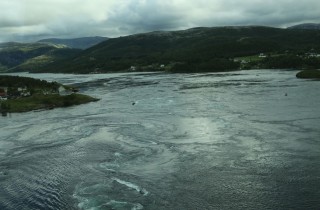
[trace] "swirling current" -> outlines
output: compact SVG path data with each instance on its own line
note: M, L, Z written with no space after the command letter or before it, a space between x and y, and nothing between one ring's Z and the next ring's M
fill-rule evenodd
M50 74L18 74L20 75L60 82L64 84L71 84L79 88L81 92L101 99L100 101L73 107L13 114L0 118L0 209L47 210L144 209L308 209L320 209L320 109L319 81L295 79L296 71L272 70L252 70L235 72L195 74L131 73L88 75Z

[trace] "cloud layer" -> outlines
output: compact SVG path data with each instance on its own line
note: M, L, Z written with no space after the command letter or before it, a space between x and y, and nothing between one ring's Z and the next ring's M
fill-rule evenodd
M0 17L0 41L12 41L20 39L23 40L52 37L60 37L67 38L71 37L92 36L98 35L112 37L157 30L174 30L200 26L246 25L261 25L283 27L299 23L310 22L320 23L320 0L306 0L302 1L294 0L201 0L194 1L188 0L66 0L1 0L0 5L1 10Z

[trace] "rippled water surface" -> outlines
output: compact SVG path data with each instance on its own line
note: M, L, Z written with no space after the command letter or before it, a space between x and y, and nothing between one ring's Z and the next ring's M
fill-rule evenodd
M97 75L27 74L27 76L76 85L82 92L100 98L98 102L67 108L18 114L0 118L0 210L23 209L61 209L65 210L80 209L238 209L320 209L320 97L319 93L320 81L296 80L294 71L264 70L209 74L162 74L150 73Z

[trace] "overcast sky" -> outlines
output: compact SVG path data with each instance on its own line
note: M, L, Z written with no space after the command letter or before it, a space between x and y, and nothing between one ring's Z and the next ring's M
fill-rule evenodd
M283 27L306 22L320 23L320 0L0 0L0 6L1 10L0 17L0 42L7 41L16 41L45 38L49 37L70 38L88 36L99 36L114 37L157 30L176 30L194 27L203 26L257 25Z

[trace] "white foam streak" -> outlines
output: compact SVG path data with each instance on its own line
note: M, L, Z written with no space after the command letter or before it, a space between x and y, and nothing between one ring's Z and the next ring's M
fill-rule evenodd
M145 189L138 186L132 183L122 180L121 180L117 178L113 178L113 180L121 184L133 189L142 194L145 196L149 194L149 192Z

